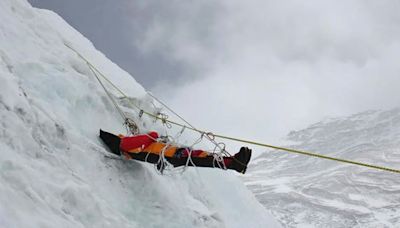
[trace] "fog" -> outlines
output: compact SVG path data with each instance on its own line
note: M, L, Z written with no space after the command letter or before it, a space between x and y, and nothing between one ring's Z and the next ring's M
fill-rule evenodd
M296 0L282 1L253 0L249 1L159 1L93 1L30 0L35 6L53 9L94 42L96 46L114 61L129 72L150 91L159 97L199 128L219 133L271 143L279 143L289 131L303 128L314 122L330 117L348 115L370 109L388 109L399 105L400 66L398 62L400 55L400 3L396 1L300 1Z

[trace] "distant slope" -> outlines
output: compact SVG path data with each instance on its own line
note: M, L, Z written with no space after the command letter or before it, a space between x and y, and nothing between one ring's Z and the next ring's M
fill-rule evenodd
M255 159L245 179L247 185L256 195L260 202L270 209L273 214L278 217L281 223L288 227L298 227L304 225L312 225L312 227L400 227L400 175L361 167L297 155L287 154L286 152L270 151ZM370 111L343 118L329 119L311 126L306 129L292 132L288 135L288 139L297 143L294 147L342 158L350 159L400 169L400 109L394 109L389 111Z
M98 138L99 127L117 133L125 132L120 118L84 62L63 44L70 44L88 58L117 85L136 101L151 111L150 99L146 97L145 90L129 75L95 49L92 44L55 14L49 11L34 9L24 0L1 0L0 6L0 227L161 227L275 227L279 226L233 173L215 169L191 169L182 175L159 176L152 165L138 162L107 159L102 156L107 152ZM150 119L143 118L141 124L153 129L161 128ZM133 115L137 116L137 112L126 107Z

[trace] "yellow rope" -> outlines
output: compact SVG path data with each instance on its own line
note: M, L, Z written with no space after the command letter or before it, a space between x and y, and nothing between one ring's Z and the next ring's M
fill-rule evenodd
M229 140L246 143L275 149L304 155L309 156L325 159L331 160L334 161L362 166L370 168L396 173L400 173L400 170L396 169L388 168L383 166L379 166L355 161L338 158L323 155L310 152L288 148L275 146L257 142L241 139L231 137L220 135L213 135L216 137Z
M400 173L400 169L395 169L382 166L379 166L361 162L332 157L311 152L282 147L275 146L263 143L237 138L216 134L200 130L191 126L187 126L167 119L153 114L142 109L135 104L134 105L135 107L147 115L160 120L164 122L167 122L174 125L182 127L201 133L201 134L219 138L234 141L265 147L303 155L340 162L344 163L351 164L384 171L395 173ZM129 98L126 94L115 85L91 63L77 51L71 47L66 44L65 45L72 50L90 66L97 71L100 75L102 77L113 87L125 98Z

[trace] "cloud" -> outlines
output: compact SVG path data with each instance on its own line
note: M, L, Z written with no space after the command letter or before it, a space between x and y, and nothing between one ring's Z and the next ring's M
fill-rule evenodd
M58 13L69 23L93 42L96 47L107 55L111 59L134 76L143 86L150 87L157 81L163 81L167 83L174 80L176 84L185 80L184 74L199 72L197 65L187 64L184 56L179 57L178 49L171 50L176 44L178 37L202 35L199 28L190 30L183 25L179 26L175 21L185 21L185 14L191 15L198 8L203 9L200 3L192 4L193 8L187 3L167 1L122 0L118 1L100 0L71 0L67 1L61 0L29 0L35 7L48 8ZM172 33L167 34L161 28L169 28L173 24L179 34ZM196 45L192 45L193 54L196 50ZM169 53L175 53L176 58L169 56Z
M71 23L79 28L115 61L133 74L135 78L168 103L198 127L225 134L267 142L277 142L290 130L302 128L327 116L346 115L369 109L386 109L400 104L398 93L400 82L400 66L398 62L400 50L400 3L396 1L380 0L323 1L319 0L305 1L296 0L280 1L265 0L195 1L171 1L131 0L97 4L92 8L93 0L82 6L81 1L69 1L67 5L61 0L31 0L56 8Z
M276 141L290 130L300 128L328 116L346 115L370 109L386 109L399 105L400 68L398 62L400 50L400 6L398 2L353 1L339 2L317 1L255 1L228 1L221 7L212 23L206 23L213 28L207 36L216 45L209 46L198 37L187 39L176 38L178 42L169 42L171 59L189 55L186 64L196 64L208 66L203 76L178 87L172 85L160 84L154 87L153 91L160 96L199 126L222 133L265 141ZM175 32L174 24L170 27L159 21L158 27L170 32ZM196 47L200 61L189 58L193 53L191 46ZM185 27L189 33L196 28L196 24L189 24ZM166 36L167 32L156 35L161 39ZM205 10L202 15L208 15Z

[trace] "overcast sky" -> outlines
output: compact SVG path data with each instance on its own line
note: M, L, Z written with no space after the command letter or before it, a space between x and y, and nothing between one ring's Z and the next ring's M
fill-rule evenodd
M400 2L384 0L334 1L313 0L309 1L293 0L280 1L262 0L197 1L111 0L29 0L34 6L53 9L91 40L99 49L131 74L144 86L169 104L199 128L207 129L220 133L271 143L276 143L290 131L302 128L323 118L346 115L370 109L386 109L400 105Z

